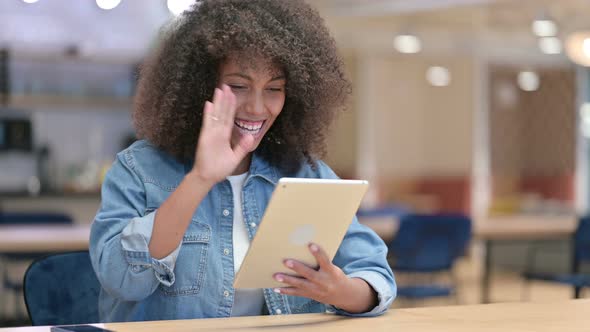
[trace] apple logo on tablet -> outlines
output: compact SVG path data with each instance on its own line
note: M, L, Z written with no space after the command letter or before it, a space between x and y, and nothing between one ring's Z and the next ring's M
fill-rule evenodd
M314 226L310 224L306 224L297 228L291 233L289 238L291 243L297 245L303 246L309 244L313 239L315 235L315 230Z

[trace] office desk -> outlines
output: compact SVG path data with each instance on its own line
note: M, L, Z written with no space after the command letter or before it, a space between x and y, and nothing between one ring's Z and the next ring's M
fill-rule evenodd
M5 225L0 225L0 253L20 253L53 252L83 250L87 250L89 245L90 225L30 225L25 226ZM376 217L378 218L359 219L364 223L375 231L386 240L391 240L397 230L398 224L398 220L390 217Z
M576 229L578 221L577 217L573 216L518 215L511 215L507 216L495 216L483 218L476 218L473 222L473 238L482 241L485 247L483 268L481 284L481 303L490 303L490 291L492 256L492 247L494 243L512 241L567 240L572 236ZM371 228L387 243L394 238L399 226L399 220L394 217L367 217L359 218L359 222Z
M79 250L87 250L89 245L90 225L40 225L22 226L4 225L0 227L0 253L27 253L50 252L72 251Z
M399 219L394 216L379 216L375 217L358 217L358 222L370 228L380 237L384 240L387 244L391 242L395 236L399 227Z
M570 237L575 232L578 222L577 216L555 216L533 215L511 215L509 216L498 216L476 219L474 223L474 237L483 240L520 240L561 239Z
M525 241L567 240L572 237L576 229L578 222L577 216L552 216L518 215L516 216L503 216L491 217L483 219L477 219L474 224L473 234L475 239L481 240L484 244L485 248L483 269L484 269L481 283L481 303L490 303L490 283L492 259L492 247L494 243L502 242Z
M394 309L382 316L374 318L350 318L328 314L312 314L273 316L261 316L218 319L209 319L103 324L98 325L110 330L124 332L164 331L164 332L205 331L303 331L310 332L317 331L328 332L367 331L376 332L380 331L419 332L446 331L452 332L495 331L509 332L514 331L534 331L538 332L555 331L587 331L590 324L590 300L571 300L552 303L515 303L400 309ZM50 327L25 327L19 328L0 329L0 332L50 332Z
M473 225L473 235L475 239L483 241L485 248L482 280L481 281L482 303L489 303L489 296L492 255L491 248L494 243L506 241L555 240L569 239L575 231L577 224L577 218L573 216L523 216L492 217L476 219ZM0 226L0 253L58 252L63 251L87 250L89 241L90 225L71 226L42 226ZM394 237L400 222L394 217L379 217L377 218L359 218L360 222L370 227L383 238L390 241Z
M89 245L90 225L25 225L21 226L11 225L2 225L0 228L0 275L5 274L7 267L6 262L7 254L22 254L31 255L31 257L48 253L82 250L87 250ZM1 305L5 303L0 300L0 316L3 314L2 310L7 310ZM18 303L15 308L20 308ZM17 256L17 260L23 258ZM18 309L16 313L21 313Z

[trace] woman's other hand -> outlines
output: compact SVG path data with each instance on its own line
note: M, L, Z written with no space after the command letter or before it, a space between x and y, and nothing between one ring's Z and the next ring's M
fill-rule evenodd
M358 278L350 278L337 266L332 263L323 249L319 246L315 244L310 244L309 249L319 265L319 269L314 269L299 261L290 259L284 260L284 265L295 272L299 277L278 273L274 275L275 280L286 284L290 287L275 288L275 292L283 294L310 298L322 303L330 304L351 313L360 313L369 311L377 305L377 294L369 284L363 280Z

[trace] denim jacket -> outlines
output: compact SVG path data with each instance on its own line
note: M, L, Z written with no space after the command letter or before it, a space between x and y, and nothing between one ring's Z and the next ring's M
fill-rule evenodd
M213 187L196 210L180 244L169 256L159 259L151 257L148 249L156 210L176 188L192 166L183 164L145 141L138 141L117 155L117 159L107 174L102 187L102 201L92 226L90 240L90 253L93 266L102 287L99 300L99 314L102 322L183 319L217 317L231 316L234 294L234 269L232 244L233 208L232 190L229 181L224 180ZM377 235L354 218L333 260L348 276L364 279L378 294L378 305L367 313L351 314L337 308L306 298L278 294L269 289L263 291L268 314L288 314L332 311L343 315L360 316L374 316L385 312L395 298L396 288L393 274L386 260L387 247ZM286 175L254 154L243 190L243 217L251 239L255 234L271 195L279 178ZM316 170L306 164L296 173L288 176L308 178L338 178L328 166L318 160Z

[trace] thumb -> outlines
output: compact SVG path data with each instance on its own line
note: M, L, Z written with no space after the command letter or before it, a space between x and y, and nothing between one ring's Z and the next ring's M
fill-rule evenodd
M240 160L242 160L249 153L253 150L254 146L254 142L255 140L253 136L248 134L249 135L244 135L240 137L238 144L234 146L233 150L236 156Z

